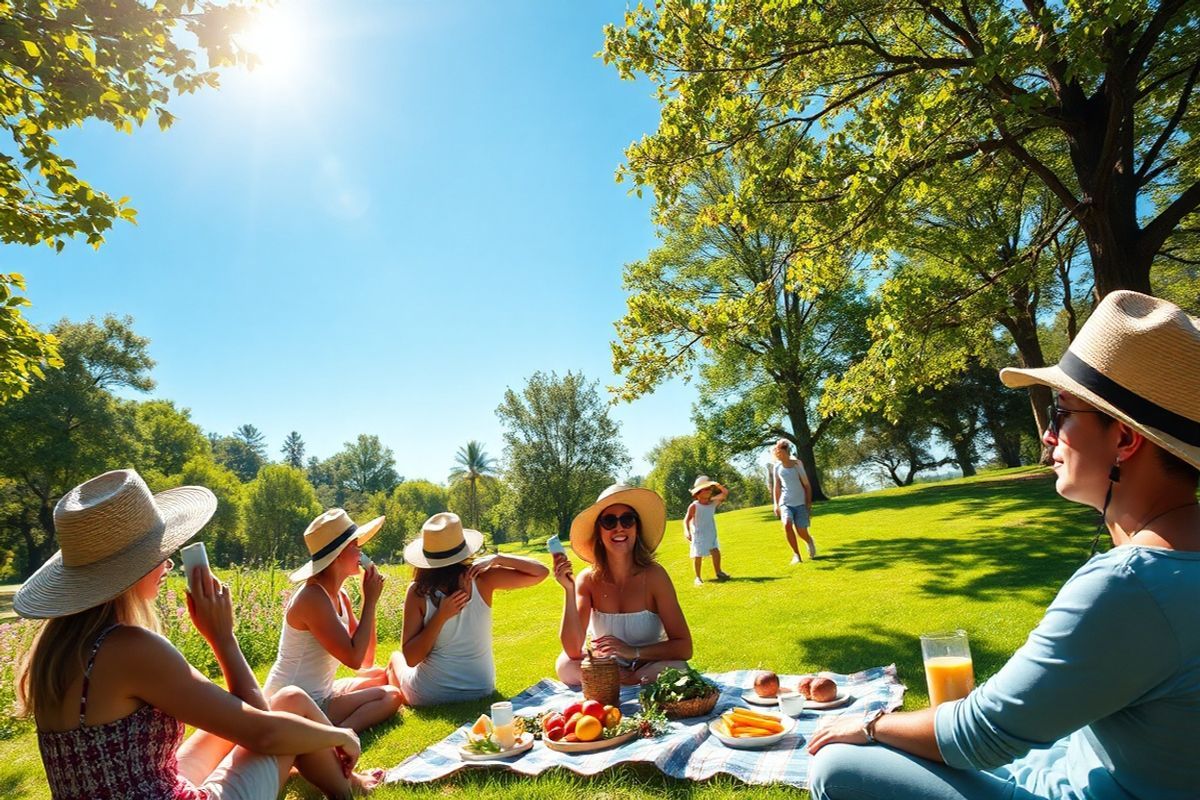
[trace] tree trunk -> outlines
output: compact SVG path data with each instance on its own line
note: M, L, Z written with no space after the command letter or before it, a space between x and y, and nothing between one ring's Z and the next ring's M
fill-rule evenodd
M822 490L820 478L815 461L814 443L807 417L807 405L797 393L789 390L785 392L787 407L787 413L791 426L799 460L803 464L809 480L814 501L823 501L828 499Z
M963 436L954 436L952 437L947 437L955 454L955 462L959 467L962 473L963 477L970 477L976 475L976 471L970 438L966 438Z
M1040 368L1046 366L1032 309L1024 308L1018 313L1001 321L1011 334L1018 351L1021 366L1025 368ZM1035 434L1039 439L1049 423L1047 410L1053 399L1053 394L1050 388L1044 385L1036 384L1028 388L1035 427ZM1043 446L1040 462L1045 465L1050 463L1049 450Z

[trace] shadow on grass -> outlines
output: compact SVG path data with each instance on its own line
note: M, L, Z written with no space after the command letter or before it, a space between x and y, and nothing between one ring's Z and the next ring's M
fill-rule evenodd
M782 580L782 576L752 576L734 575L724 581L718 581L706 578L705 583L712 583L716 584L725 583L767 583Z

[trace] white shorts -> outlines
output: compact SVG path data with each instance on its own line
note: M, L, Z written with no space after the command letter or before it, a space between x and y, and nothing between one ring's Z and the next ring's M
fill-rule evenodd
M240 747L235 747L218 765L200 787L214 800L275 800L281 791L278 758L274 756L253 753Z

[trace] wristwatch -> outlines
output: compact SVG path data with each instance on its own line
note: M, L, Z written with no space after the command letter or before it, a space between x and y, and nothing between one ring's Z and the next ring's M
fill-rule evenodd
M888 712L884 709L878 709L865 715L863 724L862 731L866 738L868 744L876 744L877 740L875 736L875 727L880 718Z

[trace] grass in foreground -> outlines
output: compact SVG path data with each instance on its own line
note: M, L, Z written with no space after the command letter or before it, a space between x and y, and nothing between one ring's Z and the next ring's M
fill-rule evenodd
M694 665L705 672L760 667L786 674L827 669L842 673L895 662L908 691L904 708L915 709L928 705L917 636L924 631L960 627L969 630L978 681L995 672L1026 637L1062 583L1086 557L1093 514L1056 497L1046 472L1026 469L835 499L816 508L813 530L820 558L793 568L780 527L769 508L744 509L717 516L725 568L735 580L695 587L680 522L671 521L658 557L672 575L695 640ZM584 793L593 798L743 798L806 797L806 793L774 787L748 787L729 778L700 783L671 780L652 770L622 768L588 779L560 770L532 779L492 770L471 770L434 785L386 787L376 797L553 798ZM494 630L499 695L507 698L553 672L563 590L549 579L534 589L496 595ZM390 767L475 718L489 704L485 701L404 712L392 722L364 735L363 767ZM0 743L0 797L49 798L33 733ZM285 797L311 799L317 795L293 780ZM402 594L405 569L392 570L388 592ZM380 643L381 653L399 646L395 640ZM512 550L544 556L539 547Z

